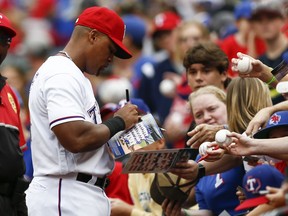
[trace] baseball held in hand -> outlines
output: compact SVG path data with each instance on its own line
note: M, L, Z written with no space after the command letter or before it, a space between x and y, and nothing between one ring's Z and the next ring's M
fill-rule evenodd
M221 130L220 130L216 133L215 138L215 140L220 147L225 144L228 145L232 143L232 139L229 137L227 137L227 134L231 133L230 132L229 130L223 129Z
M202 157L203 156L207 154L208 144L212 143L207 141L205 142L203 142L199 147L199 153Z
M250 63L250 58L246 57L244 57L238 61L237 68L239 72L239 73L243 74L247 74L251 72L252 68L251 61Z
M163 79L165 80L161 81L159 88L160 92L164 95L166 96L169 95L173 95L173 94L175 91L176 86L174 82L172 80L168 79Z

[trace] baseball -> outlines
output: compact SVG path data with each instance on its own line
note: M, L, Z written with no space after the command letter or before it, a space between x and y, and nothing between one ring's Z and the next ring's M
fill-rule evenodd
M252 68L252 66L249 58L247 57L243 57L242 59L238 61L237 68L239 72L239 73L246 74L251 72Z
M225 129L221 129L223 130L219 130L216 134L215 136L215 140L220 147L224 144L228 145L232 143L232 139L229 137L227 137L227 133L229 133L231 132Z
M169 95L173 94L175 90L176 86L174 82L173 81L168 79L163 79L165 80L162 80L160 84L159 89L162 94L166 96Z
M207 154L208 144L209 144L211 143L207 141L203 143L199 146L199 153L202 157L203 156Z
M288 81L281 81L283 82L279 82L276 87L276 91L281 94L288 93Z

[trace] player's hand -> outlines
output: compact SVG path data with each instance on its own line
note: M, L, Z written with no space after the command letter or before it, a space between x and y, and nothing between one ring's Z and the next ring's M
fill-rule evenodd
M223 125L215 125L201 124L197 126L194 129L186 134L189 136L191 136L191 138L187 141L187 145L191 147L192 148L199 148L199 146L203 143L207 141L211 141L211 142L215 140L215 135L219 130L223 129Z
M139 120L139 115L137 109L138 107L136 105L129 103L127 103L117 111L115 112L114 117L117 116L121 117L124 120L126 128L125 126L126 131L128 129L129 129L135 125Z
M116 198L109 198L111 205L111 216L130 216L133 208L133 206L127 203L120 199Z
M180 162L176 163L176 165L169 169L169 173L170 172L174 174L177 175L182 178L189 180L195 180L198 174L198 165L195 161L191 160L190 160L186 162Z

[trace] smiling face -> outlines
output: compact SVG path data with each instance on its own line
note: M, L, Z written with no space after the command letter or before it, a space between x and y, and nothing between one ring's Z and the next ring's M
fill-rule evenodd
M191 100L190 101L192 109L192 111L194 118L196 124L198 125L204 123L212 125L218 125L227 124L227 114L226 105L221 101L213 94L203 94L197 96Z

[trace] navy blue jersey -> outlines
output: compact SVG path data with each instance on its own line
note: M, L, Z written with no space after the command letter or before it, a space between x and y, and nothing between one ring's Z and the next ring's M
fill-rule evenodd
M237 186L242 186L242 179L245 174L245 171L243 165L234 168L229 170L225 172L203 177L200 180L196 186L196 200L199 206L199 209L204 209L212 211L214 215L219 215L225 209L230 215L234 215L240 213L233 210L239 205L239 201L237 195L236 196Z

